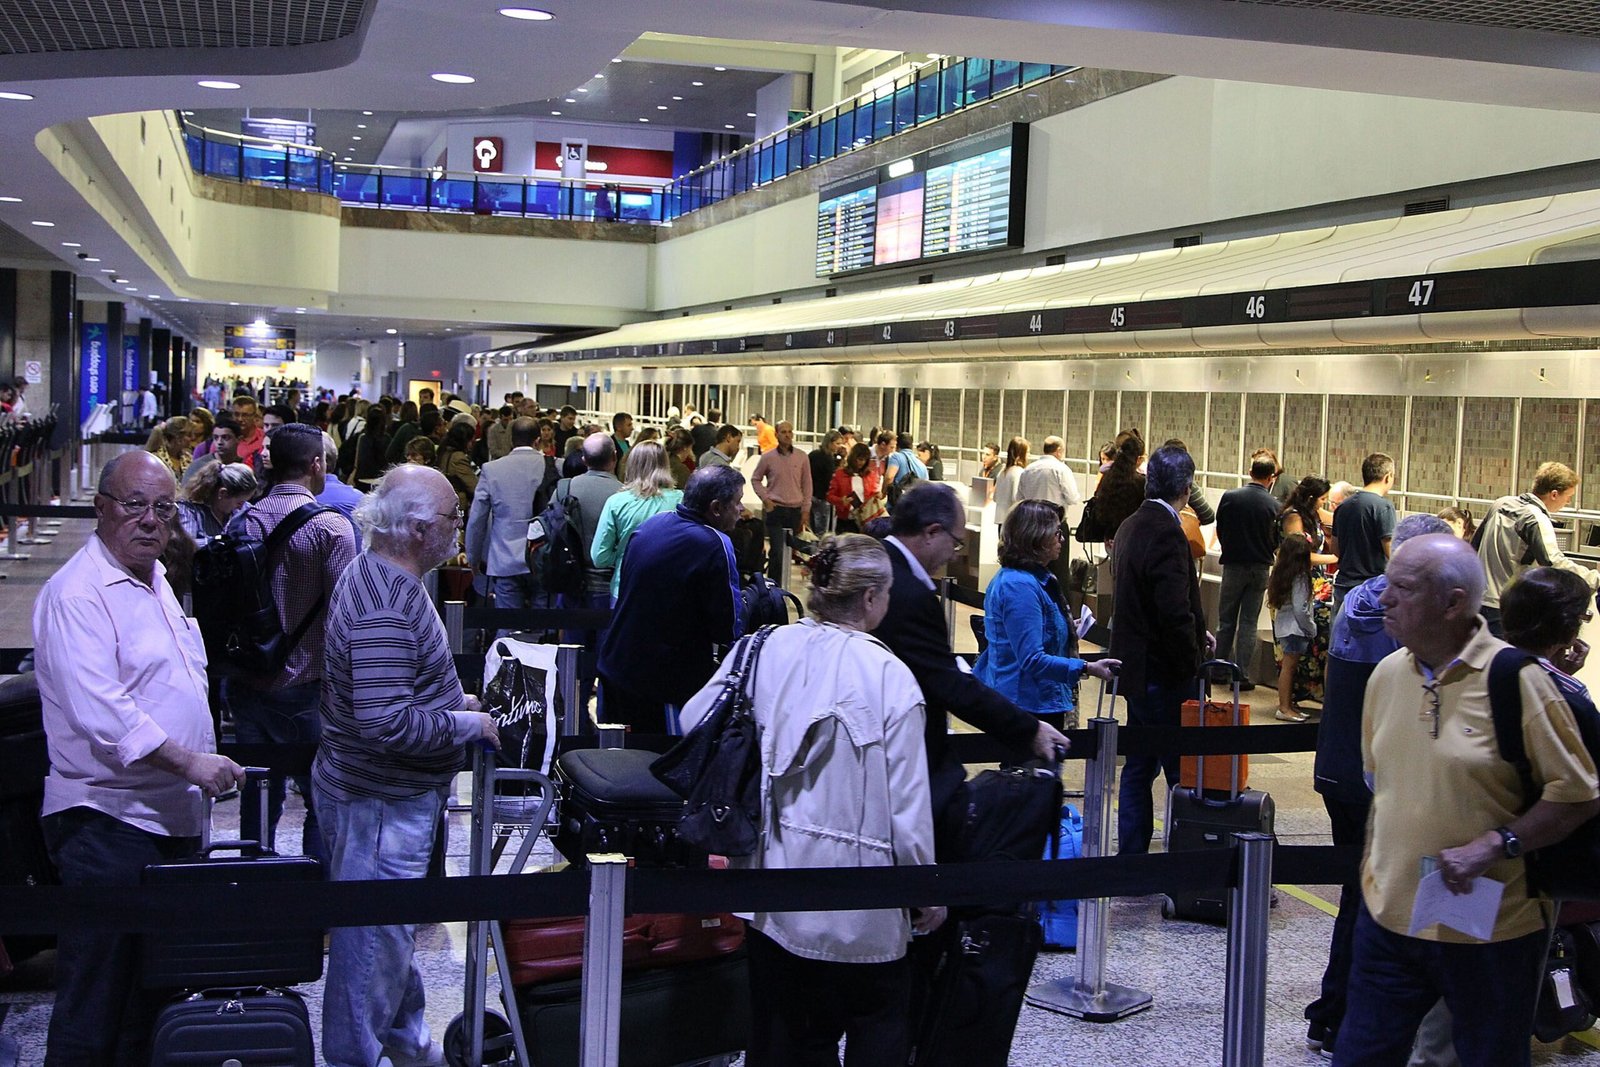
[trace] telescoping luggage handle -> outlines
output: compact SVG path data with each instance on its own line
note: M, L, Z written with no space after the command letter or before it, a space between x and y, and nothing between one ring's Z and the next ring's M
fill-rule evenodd
M1102 718L1106 715L1104 708L1109 694L1110 710L1114 713L1120 677L1120 664L1117 665L1110 667L1110 679L1100 687L1096 705L1096 718Z
M211 823L215 807L215 798L205 798L206 812L201 824L201 840L200 855L209 855L216 851L238 851L242 854L271 855L268 805L271 769L260 767L244 767L245 782L241 789L250 788L253 780L259 792L259 816L258 837L254 841L245 839L211 840Z
M1225 671L1229 676L1232 692L1232 726L1244 725L1242 714L1241 689L1244 673L1240 665L1219 658L1203 662L1200 668L1198 686L1199 726L1207 725L1206 710L1209 698L1209 681L1214 671ZM1230 757L1231 765L1230 800L1237 799L1240 794L1241 756L1236 753ZM1195 796L1203 801L1205 796L1205 767L1208 760L1205 755L1197 756Z

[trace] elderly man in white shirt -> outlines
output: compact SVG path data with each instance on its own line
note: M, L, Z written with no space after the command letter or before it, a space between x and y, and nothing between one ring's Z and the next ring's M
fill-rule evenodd
M1043 440L1043 454L1023 469L1018 479L1016 500L1041 499L1068 508L1083 501L1075 475L1061 458L1064 448L1064 439L1052 434Z
M168 584L159 558L168 543L177 490L171 470L151 453L136 450L114 458L102 471L96 500L97 533L43 586L33 616L37 671L50 759L42 815L46 839L63 883L70 886L137 885L144 866L180 858L196 851L204 817L202 794L212 797L243 782L242 768L216 752L202 639L193 621L185 617ZM136 977L136 940L132 935L66 930L58 938L56 998L48 1036L47 1064L143 1064L155 1003L147 998Z

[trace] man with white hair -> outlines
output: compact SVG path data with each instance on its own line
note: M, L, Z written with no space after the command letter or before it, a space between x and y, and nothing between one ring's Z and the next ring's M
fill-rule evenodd
M478 740L500 743L494 722L460 686L442 622L421 582L422 576L455 554L462 513L449 482L434 468L408 465L392 469L354 512L365 550L343 571L330 604L321 708L323 736L313 767L313 789L326 847L330 880L424 877L441 820L447 788L463 761L463 746ZM333 1067L369 1067L385 1055L395 1064L443 1064L443 1055L425 1023L423 983L414 961L414 925L339 928L332 931L323 1010L323 1055Z
M1527 1067L1538 977L1548 943L1542 902L1529 889L1523 852L1556 843L1600 810L1595 766L1584 746L1571 710L1542 668L1520 670L1517 677L1528 770L1541 798L1528 807L1518 767L1500 755L1489 696L1489 667L1506 644L1490 634L1480 611L1486 576L1473 548L1451 534L1433 534L1409 539L1387 561L1388 586L1381 598L1387 631L1403 646L1375 668L1363 701L1362 754L1373 798L1361 875L1363 905L1356 920L1347 1007L1334 1056L1335 1065L1405 1065L1418 1023L1441 997L1453 1016L1455 1049L1464 1067ZM1477 891L1486 878L1500 894L1486 938L1440 922L1439 909L1413 915L1425 900L1425 876L1456 896Z

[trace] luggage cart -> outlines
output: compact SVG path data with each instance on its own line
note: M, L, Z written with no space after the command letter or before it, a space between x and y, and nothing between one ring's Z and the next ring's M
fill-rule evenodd
M476 1067L486 1064L514 1064L518 1067L531 1067L501 926L497 920L477 920L468 924L463 1011L447 1027L442 1043L450 1067ZM495 752L487 745L474 746L472 762L471 834L468 875L491 875L513 827L524 828L524 836L506 874L521 875L536 842L546 826L555 800L554 786L546 775L536 770L495 767ZM497 785L511 782L537 785L540 798L538 805L515 805L516 823L511 827L497 821ZM492 949L496 961L504 1016L488 1010L488 957Z

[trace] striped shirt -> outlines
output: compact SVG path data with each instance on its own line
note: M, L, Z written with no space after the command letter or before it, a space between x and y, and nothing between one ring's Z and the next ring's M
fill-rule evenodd
M360 554L340 577L330 608L320 709L323 731L313 770L318 785L339 798L359 796L398 800L415 797L444 786L463 763L462 745L477 732L476 718L464 710L465 696L456 672L442 622L418 578L371 551Z

